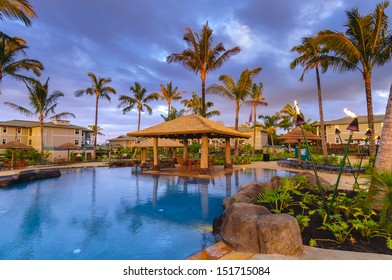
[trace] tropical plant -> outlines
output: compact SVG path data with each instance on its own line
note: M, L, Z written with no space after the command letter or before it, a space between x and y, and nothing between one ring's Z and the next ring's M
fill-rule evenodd
M93 131L97 133L97 135L104 136L106 135L102 133L103 129L104 128L99 127L101 126L95 127L95 125L88 125L88 128Z
M30 26L31 22L30 18L37 16L36 15L34 10L32 6L29 2L28 0L0 0L0 20L3 20L4 18L17 19L21 20L26 26Z
M220 43L213 47L213 35L212 37L213 30L208 27L208 20L203 27L200 34L194 32L188 27L186 28L186 32L183 38L186 43L188 48L181 53L174 53L166 58L168 63L175 62L181 63L188 69L200 75L202 83L202 97L201 116L206 117L205 83L208 72L218 69L232 56L241 51L240 47L234 47L228 50L225 49L224 45Z
M147 90L141 86L137 81L133 84L135 85L130 87L130 91L134 93L134 98L126 95L121 95L119 98L120 103L118 104L118 108L123 108L122 112L125 114L133 109L137 108L138 114L138 123L137 130L140 130L141 112L144 112L144 109L146 109L150 116L152 113L152 108L147 104L153 100L157 100L159 97L157 93L147 94Z
M178 100L182 98L181 95L185 92L183 91L178 91L177 88L172 86L172 82L169 82L166 87L162 84L160 86L160 92L162 93L156 93L160 99L166 100L166 101L168 105L168 117L171 113L171 104L173 100Z
M193 113L198 115L202 115L202 104L201 97L198 97L196 93L194 91L192 94L192 98L190 99L185 99L181 101L182 104L187 108L189 108L184 112L188 112L190 111ZM206 118L210 118L214 116L219 116L220 114L220 110L215 110L209 111L207 110L211 108L215 105L214 104L213 102L206 102L205 106L206 108L206 112L205 116Z
M252 87L252 89L250 95L249 94L250 99L245 100L244 103L247 105L252 107L251 114L253 121L253 145L252 156L254 156L254 154L256 143L256 126L257 122L256 118L257 114L257 106L267 106L268 104L263 96L263 92L264 86L261 82L258 86L255 82ZM253 117L252 115L253 112Z
M330 63L334 68L342 71L340 72L357 70L361 72L365 85L366 99L368 122L368 126L374 133L374 118L372 97L371 82L372 73L375 66L382 66L391 60L392 56L392 34L388 27L388 17L384 11L389 6L389 2L385 1L377 5L374 11L363 16L359 14L358 8L354 8L350 11L346 11L347 19L346 29L345 33L328 30L321 31L318 35L317 42L334 52L335 59ZM370 155L375 156L375 142L373 138L370 139Z
M43 85L38 81L30 81L30 85L26 83L26 86L29 92L28 96L32 110L26 108L11 102L5 102L4 104L9 106L13 108L23 114L29 117L34 116L38 117L39 124L40 128L41 138L41 160L45 159L44 158L44 124L45 120L50 119L58 119L70 117L75 117L75 115L69 112L64 112L56 114L55 110L58 104L57 102L58 98L65 96L61 91L55 91L51 94L49 94L49 77Z
M262 70L261 66L252 70L246 69L241 73L239 80L235 83L231 77L227 75L220 75L219 80L224 84L222 85L213 84L207 88L207 92L220 95L231 100L235 101L235 121L234 128L238 131L239 121L239 113L242 103L251 93L254 77ZM235 155L238 155L238 139L236 139L235 144Z
M27 49L26 41L21 38L16 37L8 39L9 38L0 37L0 84L4 77L9 76L18 80L26 80L31 79L19 73L24 70L27 71L33 71L37 76L41 76L41 72L44 68L42 64L37 60L25 58L18 60L17 57L22 54L25 54L25 49Z
M302 38L302 44L296 46L291 49L291 52L296 52L300 55L292 61L290 65L291 69L293 69L300 65L304 68L304 70L299 80L302 82L305 74L310 70L315 69L316 73L318 100L319 107L320 127L321 138L322 152L326 162L328 158L328 155L325 136L324 117L322 100L321 83L320 78L319 67L321 67L323 73L327 71L329 64L332 59L331 56L328 55L329 51L326 47L321 45L316 41L314 37L309 36Z
M262 129L267 133L270 138L274 156L276 154L274 142L274 138L276 135L276 131L281 117L279 113L278 112L271 116L265 115L259 115L258 117L259 119L263 119L263 121L261 124Z
M113 79L109 78L97 77L93 72L88 72L88 76L92 79L92 85L85 89L76 91L75 94L76 97L79 97L85 94L88 95L95 96L95 116L94 129L95 127L94 134L94 160L98 159L97 158L96 151L97 141L98 115L99 103L99 99L105 99L109 101L111 100L109 93L116 94L116 90L112 87L108 85Z
M168 115L169 116L165 116L162 114L159 115L164 119L165 122L171 120L173 120L182 116L184 116L185 112L185 109L178 110L174 107L172 107L172 109Z

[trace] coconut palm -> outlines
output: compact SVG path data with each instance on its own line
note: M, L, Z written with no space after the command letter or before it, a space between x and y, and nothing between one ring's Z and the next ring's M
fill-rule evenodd
M165 122L171 120L173 120L182 116L184 116L185 112L185 109L178 110L174 107L172 107L172 109L168 115L169 116L165 116L162 114L159 115L164 119Z
M41 138L41 161L44 157L44 122L48 119L58 119L70 117L75 117L75 115L69 112L64 112L56 114L55 110L58 104L57 102L58 98L65 96L61 91L55 91L51 94L49 94L48 83L49 77L43 85L38 81L29 81L30 85L25 83L29 93L28 97L30 102L31 110L11 102L5 102L4 104L9 106L13 108L23 114L29 117L34 116L38 117L39 124L40 128Z
M296 46L291 49L291 52L296 52L300 55L292 61L290 65L291 69L293 69L300 65L304 68L304 70L299 80L302 82L305 74L310 70L315 69L316 73L317 86L318 98L319 109L320 125L321 141L322 151L325 161L329 160L328 159L328 155L326 143L324 121L324 117L322 99L321 83L320 79L320 75L319 66L323 73L327 71L330 61L334 59L328 55L329 51L326 47L322 46L316 41L314 37L309 36L302 39L302 44Z
M375 66L379 67L390 61L392 56L392 34L388 27L388 17L384 11L389 5L389 1L378 4L373 12L362 16L356 7L346 12L347 18L346 31L344 33L327 30L319 32L318 37L318 42L334 52L335 60L333 64L334 68L342 71L340 72L357 70L361 72L365 85L366 100L368 120L368 126L374 133L374 118L372 97L371 82L372 73ZM375 142L372 137L369 142L371 155L375 156Z
M120 103L118 104L118 108L123 108L122 112L125 114L133 109L137 108L138 114L138 123L137 130L140 130L141 112L144 112L145 108L151 116L152 112L152 108L147 104L153 100L158 100L159 97L157 93L147 94L147 90L141 86L137 81L133 84L135 85L130 87L130 91L134 93L134 98L126 95L121 95L119 98Z
M177 87L173 87L172 84L172 82L169 82L166 87L162 84L160 86L160 92L162 93L156 93L160 99L166 100L166 101L168 105L168 117L171 113L171 104L173 100L178 100L182 98L181 95L185 92L183 91L177 91Z
M261 66L252 70L246 69L241 73L239 80L235 83L231 77L227 75L220 75L219 80L224 83L221 85L214 84L208 87L207 92L220 95L231 100L235 100L235 129L238 130L239 117L239 113L242 103L251 93L254 77L262 70ZM235 155L238 155L238 139L236 139L235 144Z
M31 20L29 19L36 16L35 12L31 4L26 0L0 0L0 19L3 20L4 18L17 19L21 20L26 26L31 26Z
M252 89L250 95L249 94L250 99L244 101L245 105L252 106L251 114L251 116L253 112L253 145L252 156L254 156L255 147L256 143L256 124L257 106L267 106L268 104L263 96L263 91L264 87L262 82L258 86L255 82L252 87Z
M85 89L75 91L75 97L79 97L83 95L88 95L95 96L95 116L94 129L95 127L94 134L94 144L93 142L94 150L94 161L97 157L96 153L97 139L98 117L99 99L105 99L109 101L111 100L109 93L116 94L116 90L112 87L108 85L113 79L109 78L97 77L93 72L88 72L88 76L92 79L92 86Z
M9 39L4 37L0 37L0 84L4 77L9 76L18 80L25 80L29 79L29 78L19 73L24 70L27 71L32 71L38 76L40 76L41 72L44 68L42 64L37 60L25 58L18 60L17 57L22 54L25 54L25 49L27 49L26 41L21 38L16 37Z
M392 172L392 160L391 162L392 154L392 83L390 89L390 94L388 100L381 136L379 147L375 163L375 168L380 170L382 172Z
M203 27L200 34L193 32L188 26L186 29L186 33L183 38L186 43L188 48L181 53L174 53L166 58L168 63L177 62L182 64L190 70L200 75L202 83L202 116L206 117L205 83L208 72L218 69L232 56L236 54L241 50L240 47L234 47L228 50L225 49L224 45L220 43L213 47L213 35L212 37L213 30L208 27L208 20Z
M192 94L192 98L190 99L185 99L180 102L187 108L189 108L185 110L185 112L189 112L190 111L195 114L200 115L202 115L202 105L201 97L198 97L196 93L194 91ZM209 111L207 110L211 108L215 105L214 104L213 102L206 102L205 106L206 108L206 112L205 116L206 118L210 118L214 116L219 116L220 114L220 110L215 110Z
M262 129L267 133L270 138L273 151L274 155L276 154L275 149L274 143L274 139L276 135L277 128L279 125L279 121L281 117L279 113L275 113L275 114L271 116L265 115L259 115L258 118L263 120L263 122L261 124Z

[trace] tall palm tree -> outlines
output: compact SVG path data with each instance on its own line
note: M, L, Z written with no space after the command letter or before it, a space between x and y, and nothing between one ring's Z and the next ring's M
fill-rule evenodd
M322 99L321 83L320 78L319 67L321 67L323 73L327 71L329 63L333 59L328 55L329 51L326 47L319 44L314 37L309 36L302 38L302 44L296 46L291 49L291 52L296 52L300 55L292 61L290 65L291 69L293 69L300 65L304 68L304 70L299 80L302 82L305 74L310 70L315 69L316 73L318 100L319 107L320 127L321 141L322 151L325 161L329 160L328 159L328 155L326 143L326 139L324 123L324 117Z
M41 161L44 157L44 124L45 120L50 119L58 119L70 117L75 117L75 115L69 112L64 112L56 114L55 110L58 104L57 102L58 98L65 96L61 91L55 91L51 94L49 94L48 86L49 77L43 85L38 81L30 81L30 85L26 83L26 86L29 92L28 98L30 102L31 110L11 102L5 102L4 104L9 106L13 108L23 114L29 117L34 116L38 117L40 127L41 139Z
M95 96L95 116L94 129L95 127L94 134L94 144L93 142L94 150L94 160L98 159L97 158L96 151L97 139L98 117L99 99L105 99L109 101L111 100L109 93L116 94L116 90L112 87L108 85L113 79L109 78L97 77L93 72L88 72L88 76L92 79L92 85L85 89L75 91L75 97L79 97L85 94L88 95Z
M186 32L183 38L186 43L188 48L181 53L174 53L166 58L168 63L177 62L182 64L190 70L200 75L202 83L202 116L205 117L206 113L205 86L206 77L209 72L217 69L222 66L224 62L228 61L230 57L236 54L241 50L239 46L226 50L223 44L220 43L213 47L213 35L212 37L213 30L208 27L208 20L203 27L200 34L194 32L188 27L186 28Z
M25 58L18 60L17 57L21 54L25 54L25 49L27 49L26 41L21 38L15 37L10 39L2 37L0 37L0 84L4 77L9 76L14 78L18 80L25 80L29 78L19 73L24 70L27 71L33 71L37 76L41 76L41 72L44 68L42 64L37 60Z
M178 110L174 107L172 107L172 109L168 115L169 116L165 116L162 114L159 115L164 119L165 122L171 120L173 120L182 116L184 116L185 112L185 109L182 109Z
M392 84L391 84L389 97L386 109L385 118L382 130L379 149L377 155L375 163L375 168L380 170L382 172L392 172L392 160L391 162L392 154L392 97Z
M183 91L177 91L177 87L173 87L172 84L172 82L169 82L166 87L162 84L160 86L160 92L162 93L156 93L160 99L166 100L166 101L168 105L168 117L171 113L171 104L173 100L178 100L182 98L181 95L185 92Z
M221 85L214 84L208 87L207 92L220 95L224 97L235 101L235 129L238 130L239 117L239 113L242 103L251 93L254 77L262 70L261 66L252 70L246 69L241 73L239 80L235 83L231 77L227 75L220 75L219 80L224 83ZM236 139L235 144L235 154L238 155L238 139Z
M276 154L274 143L274 138L276 135L277 128L279 124L279 121L281 117L279 113L278 112L271 116L265 115L259 115L258 118L263 120L263 122L261 124L262 129L267 133L270 138L273 151L274 154Z
M282 108L279 113L283 116L281 117L285 117L287 116L290 120L291 124L293 125L296 119L297 112L296 111L294 107L289 103L288 103ZM290 131L288 128L288 132ZM302 112L301 113L302 115Z
M263 90L264 88L263 83L259 83L259 85L258 86L255 82L252 87L252 89L250 95L249 94L250 99L243 101L247 105L252 106L251 115L253 112L253 145L252 156L254 156L256 141L256 124L257 106L267 106L268 104L263 96Z
M17 19L21 20L26 26L30 26L31 22L30 18L37 16L32 6L29 2L28 0L0 0L0 20L3 20L4 18Z
M192 98L190 99L185 99L180 102L187 108L189 108L184 111L187 112L191 111L193 114L202 115L202 104L201 97L198 97L196 93L194 91L192 94ZM210 118L214 116L218 116L220 115L220 111L219 110L215 110L209 111L207 110L214 106L214 102L206 102L205 106L206 108L206 112L205 116L206 118Z
M140 130L141 112L144 112L145 108L151 116L152 112L152 108L147 104L153 100L158 100L159 97L157 93L147 94L147 90L141 86L137 81L133 84L135 85L130 87L130 91L134 93L134 98L126 95L121 95L119 98L120 103L118 104L118 108L123 108L122 112L125 114L131 110L136 108L138 112L138 125L137 130Z
M388 27L388 17L384 11L389 5L388 1L378 4L373 12L363 16L359 14L358 8L354 8L350 11L346 11L347 19L346 29L345 33L326 30L319 32L318 37L318 42L334 52L335 60L332 65L341 72L357 70L361 72L365 84L366 102L367 106L368 124L369 128L374 132L374 118L372 97L371 82L372 71L375 66L382 66L391 60L392 56L392 34ZM372 137L369 142L371 155L375 156L375 142Z

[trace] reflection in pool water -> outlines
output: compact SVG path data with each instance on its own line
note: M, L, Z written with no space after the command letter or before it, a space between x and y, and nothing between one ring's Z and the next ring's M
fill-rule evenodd
M221 215L223 198L236 193L241 183L257 181L269 181L273 175L288 176L294 174L287 171L255 169L241 169L229 174L211 179L202 179L183 177L135 174L132 168L87 168L63 170L61 177L27 183L0 189L0 259L114 259L183 259L213 244L215 241L211 233L213 219Z

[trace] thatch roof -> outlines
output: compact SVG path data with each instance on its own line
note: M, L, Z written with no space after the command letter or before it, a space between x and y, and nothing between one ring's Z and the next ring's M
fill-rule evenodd
M228 127L195 114L191 114L147 128L139 131L127 133L128 136L145 137L156 137L176 139L191 138L201 138L204 134L211 138L223 138L227 137L232 138L250 138L250 136L235 130L235 129Z
M80 147L69 142L67 142L58 146L57 147L57 148L64 149L79 149Z
M181 142L170 140L172 139L165 139L159 138L158 141L158 147L175 148L179 148L183 147L183 144L179 143ZM152 148L153 146L153 139L151 138L144 140L137 144L133 145L133 147L142 148Z
M304 137L302 131L300 127L296 127L296 128L286 134L279 136L278 139L282 139L287 140L288 143L293 143L294 140L304 141ZM306 136L307 140L321 140L321 137L314 134L308 131L304 131Z
M0 149L34 149L30 146L28 146L22 143L16 141L13 141L0 145Z
M123 145L116 143L112 143L114 144L109 144L109 147L115 149L122 149L125 147Z

